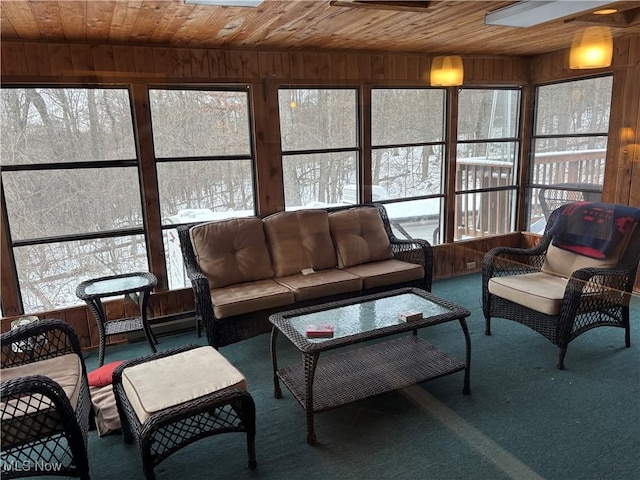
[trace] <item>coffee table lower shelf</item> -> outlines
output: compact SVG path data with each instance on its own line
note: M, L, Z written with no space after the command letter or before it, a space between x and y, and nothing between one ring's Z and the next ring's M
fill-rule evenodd
M313 402L312 413L317 413L377 395L461 371L467 368L465 363L441 351L414 334L403 337L331 355L326 355L319 358L313 381ZM298 364L279 369L277 374L301 405L308 411L305 390L305 365ZM468 370L465 374L463 393L469 393Z

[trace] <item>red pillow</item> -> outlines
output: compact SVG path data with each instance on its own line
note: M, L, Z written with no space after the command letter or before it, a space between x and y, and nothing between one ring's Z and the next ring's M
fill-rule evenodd
M112 383L113 372L117 367L123 363L123 361L115 361L110 363L109 363L102 366L97 369L92 371L87 374L89 386L96 387L100 387L108 385Z

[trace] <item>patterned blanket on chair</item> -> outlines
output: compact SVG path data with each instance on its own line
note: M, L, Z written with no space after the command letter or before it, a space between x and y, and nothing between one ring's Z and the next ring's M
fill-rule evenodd
M559 214L549 232L552 236L554 246L582 255L598 259L605 259L614 253L635 222L640 221L640 209L622 205L591 202L576 202L559 207Z

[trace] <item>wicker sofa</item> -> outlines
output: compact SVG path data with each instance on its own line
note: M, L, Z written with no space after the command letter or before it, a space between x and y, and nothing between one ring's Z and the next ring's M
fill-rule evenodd
M280 311L406 286L415 286L431 291L433 257L431 245L425 240L417 239L405 240L394 237L384 206L377 204L362 205L281 212L262 217L254 216L179 226L178 231L186 269L194 291L197 323L205 328L209 344L217 348L270 331L269 315Z

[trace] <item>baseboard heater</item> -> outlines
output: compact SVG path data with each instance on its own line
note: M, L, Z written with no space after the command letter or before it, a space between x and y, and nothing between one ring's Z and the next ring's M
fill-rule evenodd
M181 333L191 330L195 330L195 312L192 311L151 318L149 323L153 332L156 336L163 336ZM131 343L139 341L147 341L142 330L127 333L127 341Z

